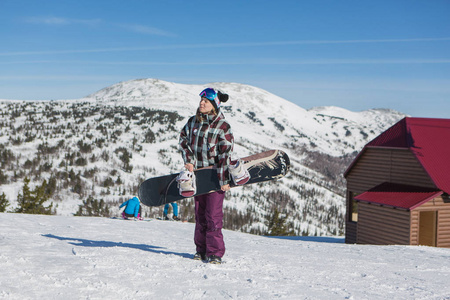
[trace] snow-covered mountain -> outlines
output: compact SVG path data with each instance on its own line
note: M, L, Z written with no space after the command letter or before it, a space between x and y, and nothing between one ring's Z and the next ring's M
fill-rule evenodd
M335 156L351 153L361 149L369 140L394 123L406 115L389 109L375 109L356 113L337 107L317 107L308 111L295 104L259 88L236 83L212 83L205 85L189 85L179 84L153 79L143 79L119 83L88 96L80 101L94 101L109 105L124 106L136 106L176 112L185 118L194 114L198 106L199 99L198 92L207 87L212 87L224 91L230 95L230 100L224 105L226 116L230 121L237 139L248 140L260 144L277 147L282 147L289 144L302 145L311 150L325 153ZM241 146L249 151L247 155L255 150L244 142ZM237 147L238 152L243 151L242 147Z
M236 83L212 83L205 85L185 85L153 79L143 79L119 83L81 99L60 101L0 101L2 117L0 132L0 148L2 170L0 174L0 196L3 192L11 204L9 210L17 208L17 196L23 190L25 176L31 179L30 186L37 186L45 180L52 181L56 191L50 198L58 214L69 215L78 212L79 205L86 204L87 199L107 202L111 214L118 214L117 204L135 194L138 184L146 178L179 171L183 163L177 147L179 131L189 117L195 113L199 100L198 93L207 86L217 88L230 95L230 99L223 108L225 114L232 127L235 137L235 157L243 156L270 149L283 149L291 157L291 171L286 177L278 181L233 189L227 196L225 206L225 228L255 233L266 233L268 220L275 210L281 212L289 226L298 235L342 234L344 223L344 183L342 173L355 154L370 140L406 115L388 109L376 109L360 112L353 112L337 107L320 107L307 110L259 88ZM193 220L192 200L183 200L181 210L182 218ZM161 208L146 208L146 216L161 214Z
M237 299L241 300L264 299L360 299L383 300L426 299L435 300L450 299L448 280L450 276L450 249L420 246L388 245L390 246L343 244L343 238L329 237L265 237L224 230L226 252L221 265L214 265L192 260L195 247L193 240L194 224L154 220L148 221L128 221L107 218L29 215L0 213L0 299L16 300L31 299L164 299Z

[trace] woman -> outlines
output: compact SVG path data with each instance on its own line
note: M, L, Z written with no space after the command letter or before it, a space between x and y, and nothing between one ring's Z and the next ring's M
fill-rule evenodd
M211 88L207 88L200 93L201 98L196 115L190 118L182 130L180 136L180 144L186 169L191 173L195 169L210 166L216 166L217 174L221 187L220 191L194 197L195 203L195 216L196 222L194 238L197 253L193 256L195 260L207 260L211 263L220 264L225 251L225 247L222 234L223 218L223 203L225 192L230 189L229 169L230 157L234 143L234 138L229 124L220 110L221 104L228 100L229 96Z

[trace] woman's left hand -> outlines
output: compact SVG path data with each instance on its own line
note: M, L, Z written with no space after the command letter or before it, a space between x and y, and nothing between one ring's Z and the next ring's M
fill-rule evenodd
M231 188L229 184L227 184L222 186L221 185L221 190L225 192L229 190L231 189L229 188Z

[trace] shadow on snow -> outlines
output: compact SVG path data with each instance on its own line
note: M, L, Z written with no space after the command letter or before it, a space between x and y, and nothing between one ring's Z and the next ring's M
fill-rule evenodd
M343 237L331 237L311 236L264 236L268 238L273 238L291 240L296 240L312 242L329 243L345 243L345 238Z
M180 256L184 258L192 258L192 254L186 253L180 253L161 250L162 249L166 249L162 247L143 244L135 244L118 242L104 241L86 240L88 239L74 238L57 236L52 234L43 234L42 236L49 238L57 239L63 241L73 241L68 243L75 246L88 247L96 247L103 248L118 247L122 247L141 250L155 253L159 254L174 255Z

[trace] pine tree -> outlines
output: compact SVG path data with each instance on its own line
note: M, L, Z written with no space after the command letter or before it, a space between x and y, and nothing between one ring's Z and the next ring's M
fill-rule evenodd
M17 213L25 213L29 210L32 205L32 198L31 191L29 187L30 178L26 177L25 177L24 181L24 185L22 189L22 193L19 192L17 199L19 206L16 210Z
M4 212L6 211L6 207L10 205L8 199L7 201L5 193L2 193L0 196L0 212Z
M108 217L110 216L109 205L102 199L99 201L93 198L93 196L88 196L87 200L83 200L83 205L79 205L79 207L78 212L74 215L77 216L95 216Z
M32 191L29 186L30 180L27 176L24 180L24 185L22 189L22 193L19 192L17 199L19 206L15 211L17 213L40 214L52 214L55 212L52 212L53 202L48 206L43 205L49 198L49 194L47 188L47 183L45 179L42 185L38 186Z
M282 217L276 208L272 216L270 216L267 223L268 229L265 235L272 236L291 236L295 234L291 228L290 230L286 224L286 221L287 217Z
M2 184L7 183L8 177L8 176L4 174L2 170L0 170L0 184Z

